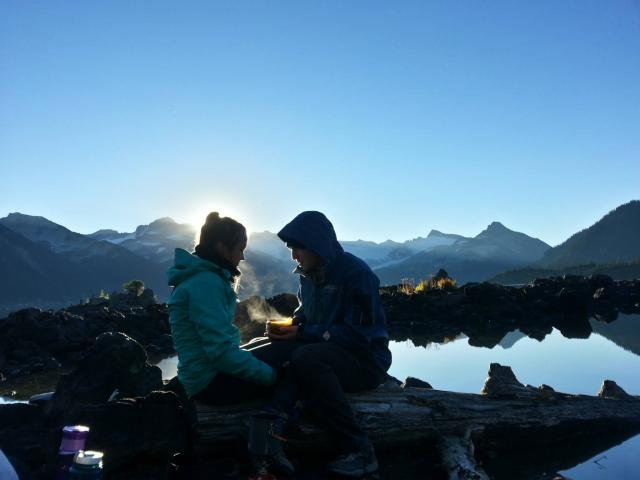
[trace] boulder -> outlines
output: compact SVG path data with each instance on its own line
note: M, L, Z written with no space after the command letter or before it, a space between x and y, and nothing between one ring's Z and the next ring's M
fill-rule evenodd
M138 342L124 334L108 332L99 336L72 373L61 378L49 406L49 412L55 415L69 411L77 405L106 402L117 391L120 396L144 396L153 390L162 389L162 371L156 366L148 365L146 352Z
M433 387L427 382L417 378L411 376L406 378L405 382L402 384L402 388L416 388L429 389L433 389Z

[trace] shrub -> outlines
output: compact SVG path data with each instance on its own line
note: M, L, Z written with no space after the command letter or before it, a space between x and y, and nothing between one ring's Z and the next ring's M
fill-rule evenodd
M123 289L131 295L137 297L141 295L145 288L144 282L140 280L135 280L135 279L127 282L123 284Z
M428 280L423 280L416 286L414 291L419 294L424 293L430 290L441 290L445 291L450 290L457 288L457 283L454 279L448 278L439 278L435 277Z

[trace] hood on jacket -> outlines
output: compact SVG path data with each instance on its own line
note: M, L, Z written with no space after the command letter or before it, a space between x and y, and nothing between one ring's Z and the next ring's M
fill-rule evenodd
M343 252L343 248L339 243L333 226L326 216L320 212L314 211L306 211L301 213L279 231L278 237L286 243L290 242L302 245L307 249L315 253L321 257L326 261L330 261L337 255Z
M181 248L176 248L174 265L167 270L167 277L168 285L176 286L188 278L198 273L205 271L212 271L222 275L227 279L231 281L231 273L212 262L201 258Z

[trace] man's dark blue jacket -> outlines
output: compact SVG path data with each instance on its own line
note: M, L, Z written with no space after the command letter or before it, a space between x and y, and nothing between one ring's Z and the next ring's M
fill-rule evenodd
M391 364L391 353L388 348L389 338L386 325L386 320L379 296L379 280L366 263L357 257L344 251L337 239L333 226L323 213L308 210L298 215L277 234L285 242L301 246L319 255L324 261L323 268L313 272L305 272L298 268L295 273L300 273L299 306L294 315L296 322L303 325L298 338L307 341L331 341L355 353L361 358L371 358L385 373Z

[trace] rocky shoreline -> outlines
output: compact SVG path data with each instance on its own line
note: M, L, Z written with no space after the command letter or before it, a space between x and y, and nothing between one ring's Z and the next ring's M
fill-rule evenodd
M408 294L399 286L381 288L381 297L388 319L390 331L394 339L402 340L410 336L421 343L440 342L463 333L470 338L470 345L491 347L496 345L505 334L517 328L529 336L540 340L555 327L568 337L586 338L591 332L589 317L611 323L619 313L640 313L640 280L616 282L604 274L586 277L568 276L539 279L521 288L510 287L487 283L470 283L452 290L427 290L421 293ZM39 372L54 371L62 367L72 368L100 334L107 332L121 332L138 341L150 355L160 357L174 354L166 305L151 303L143 305L120 302L117 306L104 303L76 305L56 311L31 308L16 311L0 321L0 379L15 379ZM297 305L295 295L282 294L271 298L252 297L239 304L236 320L244 340L263 335L265 319L280 316L290 316Z
M151 304L143 306L79 305L54 312L30 308L15 312L0 321L0 371L5 378L15 379L40 371L57 371L62 363L71 372L61 378L50 401L32 404L0 404L0 445L25 479L51 478L62 425L79 423L90 424L92 429L88 447L109 451L108 478L167 478L173 453L193 451L194 411L177 381L163 382L160 369L149 364L147 353L173 355L166 305ZM433 290L408 294L399 287L387 287L380 290L393 339L413 338L414 343L440 342L462 333L468 336L470 345L496 345L505 334L517 328L533 338L542 338L556 327L566 336L585 338L591 333L590 318L608 322L615 320L618 313L640 313L640 281L614 281L604 276L540 279L520 289L490 284L468 284L453 290ZM291 314L297 303L295 296L284 294L268 299L254 297L239 304L237 322L245 339L262 335L266 318Z
M608 323L617 319L619 313L628 314L640 313L640 280L615 281L603 274L585 277L566 275L565 276L540 279L520 288L487 283L469 283L459 288L450 290L429 290L423 293L408 295L399 287L381 288L381 295L389 323L392 337L397 340L411 338L420 345L435 342L441 343L462 333L468 337L471 346L494 347L508 333L516 329L530 337L541 340L555 328L568 338L587 338L593 330L588 320L592 318Z

